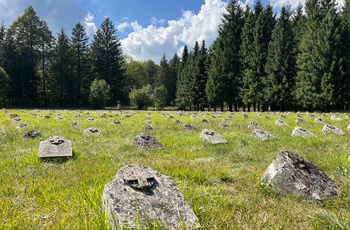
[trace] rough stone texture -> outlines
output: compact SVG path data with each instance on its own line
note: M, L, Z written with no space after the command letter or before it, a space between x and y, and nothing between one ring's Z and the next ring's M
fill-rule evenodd
M176 186L171 177L163 175L152 169L141 165L126 165L118 171L117 175L113 181L105 185L102 198L102 203L104 211L110 216L110 224L113 229L135 228L138 226L142 229L153 229L150 225L154 220L166 229L196 229L201 227L198 219L192 209Z
M174 123L177 124L181 124L181 121L177 120L176 119Z
M74 121L70 123L72 124L70 125L76 126L80 126L79 122Z
M314 116L312 113L306 112L307 116L311 117L315 117Z
M33 139L39 137L41 137L41 133L37 132L39 131L33 130L28 131L25 135L23 135L24 140L25 139Z
M162 145L156 138L145 133L141 133L137 134L134 140L134 145L139 149L146 150L159 149L163 149L163 147Z
M53 137L46 139L48 140L42 141L40 143L38 155L39 159L45 160L58 159L68 159L72 157L73 157L72 148L72 143L71 141L59 136L53 136Z
M334 126L333 125L325 124L322 130L323 133L326 134L333 134L331 133L338 135L344 135L345 133L345 132Z
M150 126L144 126L142 129L143 132L148 132L153 130L154 129Z
M18 129L22 129L28 126L25 124L20 124L16 126L15 129L20 130Z
M12 118L12 122L19 122L23 120L21 118L17 116L17 117Z
M257 123L253 121L251 121L248 126L249 129L261 129L261 126Z
M338 121L342 121L342 119L336 114L334 114L331 118L331 120Z
M288 151L281 151L267 169L264 175L264 180L271 184L275 185L277 191L283 194L294 194L312 201L320 201L326 198L332 198L338 195L339 188L335 182L313 164L307 160L298 155Z
M254 129L252 133L252 137L256 138L263 141L267 140L271 140L276 138L271 134L263 130L259 129Z
M296 123L299 124L306 124L306 122L301 118L297 117L296 119Z
M303 128L296 126L293 131L291 135L293 136L291 137L298 137L307 138L316 137L316 135L315 135L309 131Z
M121 122L117 120L114 120L110 123L113 125L117 125L121 124Z
M97 136L103 135L102 134L98 129L93 127L90 127L86 129L85 128L84 133L84 134L88 136L92 135Z
M95 119L91 117L90 118L89 116L88 121L94 121Z
M191 124L184 124L184 129L188 131L193 131L197 130L197 128Z
M225 123L219 123L218 126L222 128L229 128L229 125Z
M227 143L227 140L224 138L218 133L211 130L205 129L203 129L200 135L201 140L209 142L213 144L222 144Z
M243 113L242 114L243 118L246 119L250 119L250 118L247 114Z
M279 126L288 126L287 123L286 123L282 120L278 120L280 119L276 120L275 124Z
M323 124L327 124L327 122L320 118L316 117L314 120L315 123Z

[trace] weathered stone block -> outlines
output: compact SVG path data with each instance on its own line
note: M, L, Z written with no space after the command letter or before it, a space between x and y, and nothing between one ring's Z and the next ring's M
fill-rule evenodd
M71 141L59 136L53 136L44 141L41 141L40 143L38 155L39 159L44 160L52 160L61 159L65 160L70 158L73 157L72 147L72 143Z
M267 140L271 140L276 138L271 134L263 130L259 129L254 129L252 133L252 137L256 138L263 141Z
M152 169L141 165L126 165L118 171L117 175L113 181L105 185L102 198L102 204L105 211L110 217L110 224L113 229L130 228L134 228L138 227L144 229L150 229L154 220L166 229L191 229L200 228L201 226L197 217L176 186L171 177L163 175Z
M92 135L95 136L99 136L103 134L98 130L99 129L93 127L90 127L84 130L84 134L88 136Z
M313 164L307 160L298 155L288 151L281 151L269 166L264 175L263 179L269 183L274 185L278 192L282 194L292 194L314 201L320 201L326 198L332 198L338 195L339 189L338 185L324 173Z
M156 138L145 133L138 133L134 140L134 145L139 149L146 150L159 149L163 149L163 147L162 145Z
M316 135L315 135L306 129L296 126L293 131L291 135L293 136L291 137L298 137L307 138L316 137Z
M227 143L227 140L224 138L218 133L211 130L205 129L201 131L200 138L204 141L211 142L209 143L216 144L222 144Z
M322 130L323 133L325 134L329 134L344 135L345 133L345 132L334 126L333 125L325 124Z

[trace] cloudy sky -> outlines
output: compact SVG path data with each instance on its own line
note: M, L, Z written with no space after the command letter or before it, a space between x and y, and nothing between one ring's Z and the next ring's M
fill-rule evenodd
M34 9L39 17L45 20L55 35L62 27L70 35L72 29L77 22L83 22L91 39L96 30L100 25L103 19L107 16L113 21L122 44L123 52L137 60L146 60L150 59L158 63L164 52L168 60L177 52L180 54L185 43L191 47L195 42L205 40L207 47L214 41L217 35L217 28L221 21L221 15L225 12L225 8L228 0L153 0L149 1L141 0L0 0L0 20L4 21L5 26L9 26L16 19L23 14L25 8L31 5ZM288 2L295 8L299 4L299 0L270 0L270 3L277 8ZM254 2L254 0L242 0L242 5ZM266 4L267 0L262 0L263 4ZM300 0L302 4L306 0Z

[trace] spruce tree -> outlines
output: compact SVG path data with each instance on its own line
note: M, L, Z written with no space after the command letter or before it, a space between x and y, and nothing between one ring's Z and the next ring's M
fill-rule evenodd
M101 24L100 28L99 28L94 36L94 39L92 43L92 54L94 69L97 75L98 79L104 79L111 88L111 96L108 105L116 105L119 101L124 103L128 101L127 92L124 91L125 81L124 71L122 67L124 62L124 58L122 53L121 44L113 24L109 17L106 17Z
M74 27L72 31L71 41L72 43L72 47L74 54L74 67L73 65L74 76L76 80L76 86L75 84L76 92L76 96L77 96L75 105L82 106L83 104L87 105L89 88L92 82L89 72L89 67L88 65L90 61L88 59L89 47L88 43L89 39L84 27L79 21Z
M284 111L285 107L291 104L292 94L292 90L294 86L294 80L295 76L294 69L295 62L293 54L293 33L291 23L291 16L290 7L283 6L276 26L273 32L271 42L269 45L267 61L265 70L267 74L264 91L265 93L265 101L271 105L277 105L280 111Z

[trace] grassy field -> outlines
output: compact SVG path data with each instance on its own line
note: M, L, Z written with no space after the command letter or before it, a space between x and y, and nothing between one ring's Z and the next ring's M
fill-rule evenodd
M247 113L251 120L247 120L239 113L232 114L227 112L213 119L214 113L200 112L195 119L189 111L185 117L175 112L151 112L151 118L146 117L147 111L90 111L90 115L83 111L53 110L8 110L8 113L17 114L22 118L23 122L13 122L3 109L0 114L0 229L108 229L100 204L104 185L113 180L118 170L126 164L141 164L150 167L163 174L171 176L182 193L200 220L203 229L350 229L350 164L347 160L350 154L350 132L343 136L327 135L321 132L323 125L314 123L313 119L302 112L302 118L308 123L300 126L314 133L318 138L304 139L290 137L296 124L293 112L283 119L290 126L281 128L274 123L281 115L272 113L259 116L254 113ZM294 196L281 196L260 180L268 166L281 150L289 150L308 159L316 165L340 186L342 192L333 200L327 200L320 203L313 203ZM55 135L63 136L73 142L74 158L64 163L43 163L38 160L39 142ZM164 150L142 151L133 146L133 140L146 124L146 119L153 120L151 135L156 137L164 146ZM203 128L208 128L219 132L229 143L215 146L201 141L199 135ZM275 140L262 142L251 136L252 130L246 128L252 119L275 136ZM350 121L345 118L345 114L339 114L343 121L332 121L329 114L321 118L345 131ZM98 137L84 136L83 130L89 127L96 127L104 134ZM38 131L43 135L38 139L25 140L21 137L32 128ZM176 119L184 123L190 123L197 127L198 131L185 131L182 124L175 124ZM19 130L14 129L20 123L28 124L26 128ZM119 120L122 125L110 125L112 120ZM58 113L66 119L59 121L55 119ZM221 122L228 124L229 128L218 127ZM174 120L161 115L170 113ZM79 127L70 124L74 121L79 121ZM231 121L223 121L227 116L232 116ZM93 117L95 121L88 121L87 117ZM76 118L75 114L81 114L82 118ZM206 119L210 123L203 123L201 119ZM132 114L136 115L128 118L124 116ZM99 117L105 113L107 118Z

